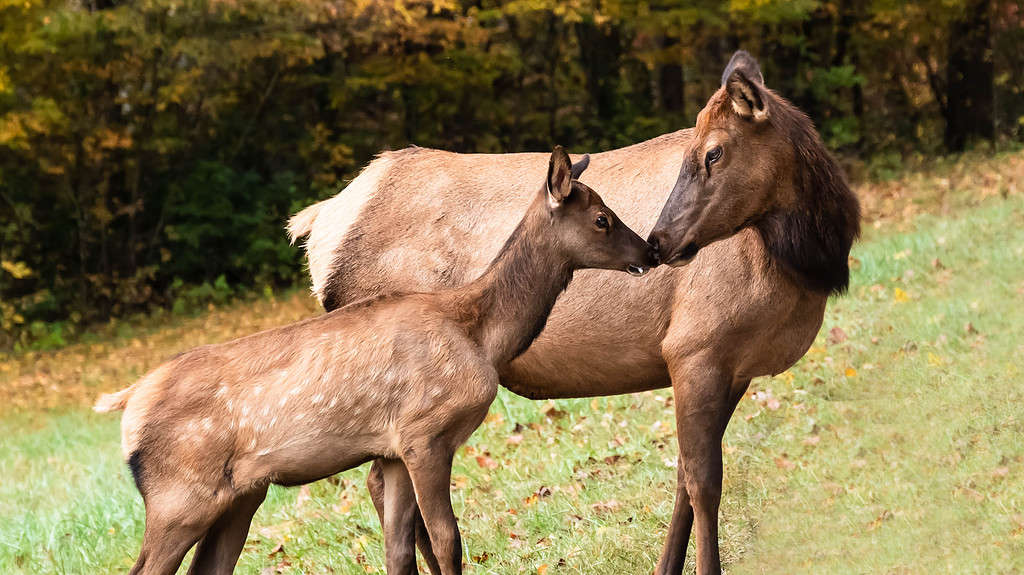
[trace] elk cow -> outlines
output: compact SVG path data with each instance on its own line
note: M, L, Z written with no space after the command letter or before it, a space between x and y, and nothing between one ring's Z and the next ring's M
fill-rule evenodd
M605 271L582 271L552 312L545 331L526 352L499 369L501 385L528 398L586 397L673 387L679 444L676 502L657 571L658 575L681 574L692 526L696 523L697 569L701 575L721 572L717 535L722 479L721 439L732 412L754 376L782 373L804 354L820 329L827 298L848 286L848 252L859 231L859 206L841 171L805 114L765 86L758 63L745 52L736 52L723 73L721 85L698 116L696 126L621 149L596 154L586 180L607 191L625 220L637 229L651 230L663 260L670 264L627 286ZM529 203L531 190L513 185L506 193L494 194L491 182L516 182L544 170L543 154L459 154L415 147L378 156L342 193L295 214L288 227L293 240L308 235L306 246L314 293L328 310L377 294L461 285L484 269ZM368 483L376 505L381 508L381 466L375 464ZM437 571L421 528L416 537L431 569Z

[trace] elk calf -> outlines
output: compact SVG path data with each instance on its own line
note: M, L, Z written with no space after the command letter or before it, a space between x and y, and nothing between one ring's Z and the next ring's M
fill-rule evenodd
M452 455L482 421L498 387L497 369L522 353L539 334L559 294L564 291L577 268L604 268L642 275L658 261L650 245L621 223L595 192L576 180L587 160L574 167L561 147L554 149L546 181L503 249L480 278L462 287L445 291L390 296L365 300L312 319L218 345L199 347L165 363L130 388L100 398L97 411L123 409L122 448L147 509L143 545L132 573L174 573L188 550L199 542L190 573L231 573L242 549L252 517L263 500L269 484L294 485L315 481L374 459L382 460L385 498L383 509L387 568L391 574L415 572L413 536L417 504L443 575L461 573L461 544L449 492Z

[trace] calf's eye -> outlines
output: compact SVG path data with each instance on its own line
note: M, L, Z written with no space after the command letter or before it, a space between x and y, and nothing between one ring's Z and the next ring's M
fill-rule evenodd
M599 215L595 221L595 225L600 229L609 229L609 221L605 215Z

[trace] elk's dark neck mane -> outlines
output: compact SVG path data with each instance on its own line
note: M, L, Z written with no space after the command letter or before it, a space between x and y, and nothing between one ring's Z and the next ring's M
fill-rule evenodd
M522 220L484 273L477 279L456 291L465 309L475 310L470 319L474 324L472 330L489 357L497 365L507 363L525 351L541 332L558 297L567 287L573 276L574 267L558 249L551 233L553 222L543 203L547 200L540 193Z
M794 148L794 183L797 203L787 209L770 212L756 224L771 256L810 289L830 294L845 292L849 283L848 257L853 242L860 233L860 210L858 201L849 187L842 170L824 146L810 119L803 113L782 98L772 94L772 110L770 118L773 128L785 136Z

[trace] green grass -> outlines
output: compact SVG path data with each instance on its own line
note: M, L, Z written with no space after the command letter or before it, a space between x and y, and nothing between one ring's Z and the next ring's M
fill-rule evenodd
M857 263L850 294L830 302L821 335L803 360L780 377L756 379L732 422L725 441L726 475L721 520L723 556L729 573L1024 573L1024 385L1019 358L1024 348L1024 197L991 198L945 219L922 215L901 231L873 232L854 249ZM673 503L676 444L669 391L605 398L534 403L502 391L487 421L456 459L453 493L471 573L650 573L658 557ZM0 425L0 573L96 573L127 570L137 549L143 523L142 505L120 456L117 417L93 415L83 407L30 408L6 415ZM363 485L366 467L299 489L274 488L256 518L238 573L382 573L383 549L376 518Z

